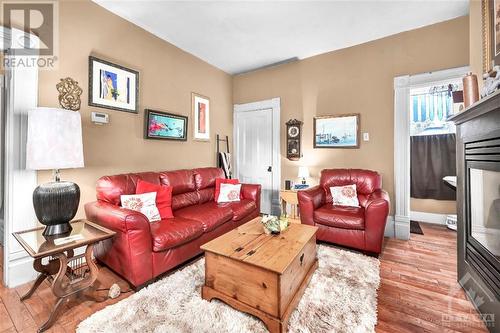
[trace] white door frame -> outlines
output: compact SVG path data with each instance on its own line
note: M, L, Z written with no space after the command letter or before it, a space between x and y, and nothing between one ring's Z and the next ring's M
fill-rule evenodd
M394 78L394 153L395 211L394 221L395 231L395 237L401 239L409 239L410 235L410 101L409 99L410 89L430 85L463 76L470 70L468 66L449 69L414 75L407 75L399 76Z
M241 104L234 104L233 123L233 143L235 160L234 161L234 174L237 175L238 171L237 151L239 150L236 133L236 127L238 114L244 112L272 109L272 146L273 144L272 153L272 199L271 208L272 214L279 214L281 207L279 195L281 184L281 164L280 141L280 97L272 98L272 99L249 103Z
M32 259L12 236L13 232L29 229L38 226L32 202L32 193L37 184L37 172L32 170L25 170L26 149L27 119L28 110L37 106L38 100L38 67L5 67L5 152L4 217L4 259L3 266L4 270L3 283L10 288L33 280L37 275L32 266ZM38 37L26 34L22 31L15 29L10 31L6 28L0 27L0 36L4 41L3 45L10 46L10 38L12 34L12 40L22 40L21 36L32 39L33 45L37 46L39 42ZM15 55L14 51L7 49L7 55Z

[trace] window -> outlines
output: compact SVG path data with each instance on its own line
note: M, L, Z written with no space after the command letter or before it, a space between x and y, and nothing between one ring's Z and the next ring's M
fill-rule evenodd
M448 118L463 107L463 95L461 82L459 81L446 85L418 88L410 90L410 120L411 118L410 133L411 136L422 135L427 135L455 133L455 127L453 123L447 121Z

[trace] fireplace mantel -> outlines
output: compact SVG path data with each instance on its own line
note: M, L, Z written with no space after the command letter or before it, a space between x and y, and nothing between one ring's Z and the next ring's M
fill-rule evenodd
M481 314L490 332L500 332L500 264L497 257L490 252L486 243L482 243L475 233L478 225L490 235L491 227L486 225L484 215L486 210L483 205L477 205L477 191L481 192L481 200L486 197L485 202L496 201L500 196L496 191L487 191L481 187L478 189L477 184L487 184L500 187L496 173L500 173L500 91L499 91L475 103L462 112L449 118L457 125L457 225L458 281L465 291L469 299ZM478 206L481 210L480 215L476 212ZM488 174L491 179L482 176Z
M480 116L489 112L492 112L500 106L500 89L494 93L486 97L471 105L464 110L448 118L449 121L453 121L457 125L458 125Z

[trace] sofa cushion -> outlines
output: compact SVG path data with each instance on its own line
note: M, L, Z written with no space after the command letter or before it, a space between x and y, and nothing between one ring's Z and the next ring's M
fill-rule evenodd
M159 176L161 184L173 187L172 188L172 208L174 211L181 208L190 206L195 205L199 203L199 197L196 191L196 187L195 183L194 172L191 170L178 170L176 171L170 171L160 172Z
M207 188L213 188L215 185L215 179L224 177L224 171L220 168L209 167L207 168L202 168L194 169L193 171L195 175L195 179L196 189L201 190Z
M229 207L232 211L233 212L233 216L232 220L235 221L239 221L246 217L250 214L257 209L257 207L256 203L252 200L246 199L242 199L242 200L238 202L234 202L219 204L219 206Z
M151 224L150 226L153 243L153 251L158 252L163 251L187 243L203 234L203 227L199 222L182 218L174 217L176 218L162 220Z
M98 200L110 203L116 205L120 205L120 199L121 195L129 195L136 194L136 189L138 180L146 181L155 184L159 184L159 174L154 172L145 172L143 173L136 173L122 174L110 176L103 176L97 181L96 188L96 194Z
M191 206L174 211L174 216L197 221L202 224L204 233L210 231L214 229L233 218L233 213L230 207L218 206L217 203L212 202L208 202L203 204Z
M348 229L365 230L365 211L363 207L358 207L336 206L330 204L326 204L314 211L313 219L315 223L321 224L327 226Z
M152 192L156 192L156 205L159 211L161 219L173 218L172 207L172 187L163 185L150 183L139 179L137 183L136 192L138 194L142 194Z

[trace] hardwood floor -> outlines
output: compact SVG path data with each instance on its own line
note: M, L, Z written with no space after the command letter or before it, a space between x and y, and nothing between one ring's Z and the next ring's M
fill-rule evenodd
M487 332L484 325L456 281L456 234L444 227L420 223L425 235L412 234L409 241L386 239L383 252L380 258L381 284L378 293L378 324L376 328L377 333L428 332ZM15 332L36 332L37 327L46 320L55 300L46 281L29 300L22 302L18 299L30 286L24 285L10 290L0 286L0 333ZM130 292L115 300L111 300L101 303L73 300L66 304L62 314L49 332L74 332L79 322L93 313L130 295ZM108 287L117 280L122 290L128 289L128 285L107 268L103 267L100 272L99 281L103 287ZM459 321L449 321L450 315L463 318Z
M424 235L412 234L409 241L386 239L383 252L380 258L381 284L378 293L378 324L376 328L378 332L487 332L485 325L480 319L476 311L457 282L457 272L456 233L442 226L420 223Z

